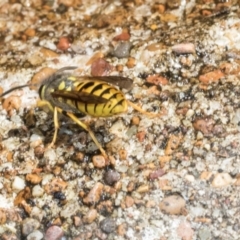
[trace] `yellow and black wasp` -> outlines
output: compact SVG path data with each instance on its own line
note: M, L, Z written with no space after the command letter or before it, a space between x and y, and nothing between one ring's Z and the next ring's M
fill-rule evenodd
M151 117L156 116L160 116L161 114L150 113L145 111L133 103L126 99L124 94L120 89L130 90L133 84L132 79L119 76L100 76L96 77L82 76L75 76L65 71L76 69L76 67L66 67L58 70L42 82L39 88L40 101L38 106L47 105L54 112L54 122L55 130L52 142L51 142L50 146L55 144L59 127L58 118L58 113L63 113L88 132L104 157L108 158L106 153L87 124L80 120L76 115L82 114L94 117L107 117L126 112L129 105L138 111ZM25 85L17 86L3 93L0 98L13 91L25 87L37 84L27 84Z

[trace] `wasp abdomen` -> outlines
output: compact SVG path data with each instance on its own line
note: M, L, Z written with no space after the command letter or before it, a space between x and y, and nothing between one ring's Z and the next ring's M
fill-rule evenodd
M86 92L90 94L91 95L99 97L106 99L106 103L91 103L91 99L89 99L89 103L85 102L85 103L76 100L76 106L79 111L94 117L106 117L114 115L120 113L125 112L127 109L127 103L123 94L116 88L104 82L88 81L87 82L81 83L77 88L78 91L82 92Z
M69 90L69 95L65 91L64 95L65 97L63 98L61 93L54 93L55 100L58 100L59 102L63 102L72 108L76 108L79 112L95 117L106 117L125 112L127 109L127 102L124 96L124 94L115 87L105 82L101 81L87 80L82 81L75 81L73 89ZM77 95L73 97L73 93Z

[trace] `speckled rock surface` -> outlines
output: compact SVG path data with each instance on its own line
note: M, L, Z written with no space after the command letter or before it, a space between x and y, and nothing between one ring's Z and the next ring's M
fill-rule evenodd
M0 8L0 94L14 87L29 83L33 86L16 90L1 98L0 115L0 239L113 239L150 240L239 239L240 225L239 221L240 151L240 9L238 0L224 1L205 0L193 1L162 1L138 0L133 1L29 0L1 0ZM54 132L53 113L37 107L38 93L36 85L51 75L55 70L68 66L77 66L72 74L82 76L102 76L117 75L131 78L134 82L132 90L124 93L128 99L149 112L160 113L159 117L151 118L129 107L126 113L108 118L82 118L89 125L109 157L104 160L88 133L65 116L59 116L60 127L56 143L52 148L48 147Z

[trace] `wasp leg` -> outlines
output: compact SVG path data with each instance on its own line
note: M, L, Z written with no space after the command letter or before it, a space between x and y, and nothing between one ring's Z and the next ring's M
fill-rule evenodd
M51 111L53 111L53 107L52 106L48 101L42 100L38 100L37 103L37 107L41 107L40 108L47 106Z
M54 135L52 141L48 146L49 148L53 147L56 141L58 131L59 127L58 118L58 111L61 112L61 109L59 109L56 107L54 107L54 110L51 104L47 101L43 100L38 100L37 105L37 106L43 108L41 107L47 106L50 110L54 112L54 126L55 130Z
M55 129L54 131L54 135L52 141L48 147L50 148L53 147L56 141L57 137L58 129L59 129L58 114L58 109L56 106L54 109L54 129Z
M66 113L67 117L68 116L76 123L88 132L96 145L98 147L105 159L108 159L108 157L105 151L102 147L101 145L96 138L94 134L89 127L89 126L84 123L77 118L74 114L70 113Z
M160 117L166 114L165 112L161 113L156 113L148 112L144 110L140 107L130 101L127 101L130 106L139 112L143 114L148 116L149 117Z

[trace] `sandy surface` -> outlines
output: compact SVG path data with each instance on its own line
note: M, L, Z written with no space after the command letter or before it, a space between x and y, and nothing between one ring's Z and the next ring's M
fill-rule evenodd
M110 159L103 158L88 133L64 116L60 116L60 128L56 143L53 148L48 147L54 133L53 114L37 107L38 93L36 87L24 88L12 92L1 99L0 116L0 239L48 239L106 239L183 240L240 239L240 208L239 204L240 166L239 152L240 136L240 17L239 1L213 1L209 0L193 1L99 1L63 0L48 1L38 0L21 1L15 0L1 0L0 5L0 93L19 85L40 83L58 69L68 66L77 66L70 74L77 76L107 76L114 75L128 77L134 81L133 88L125 94L126 98L149 112L162 113L161 117L151 118L129 107L128 112L108 118L82 118L89 125Z

